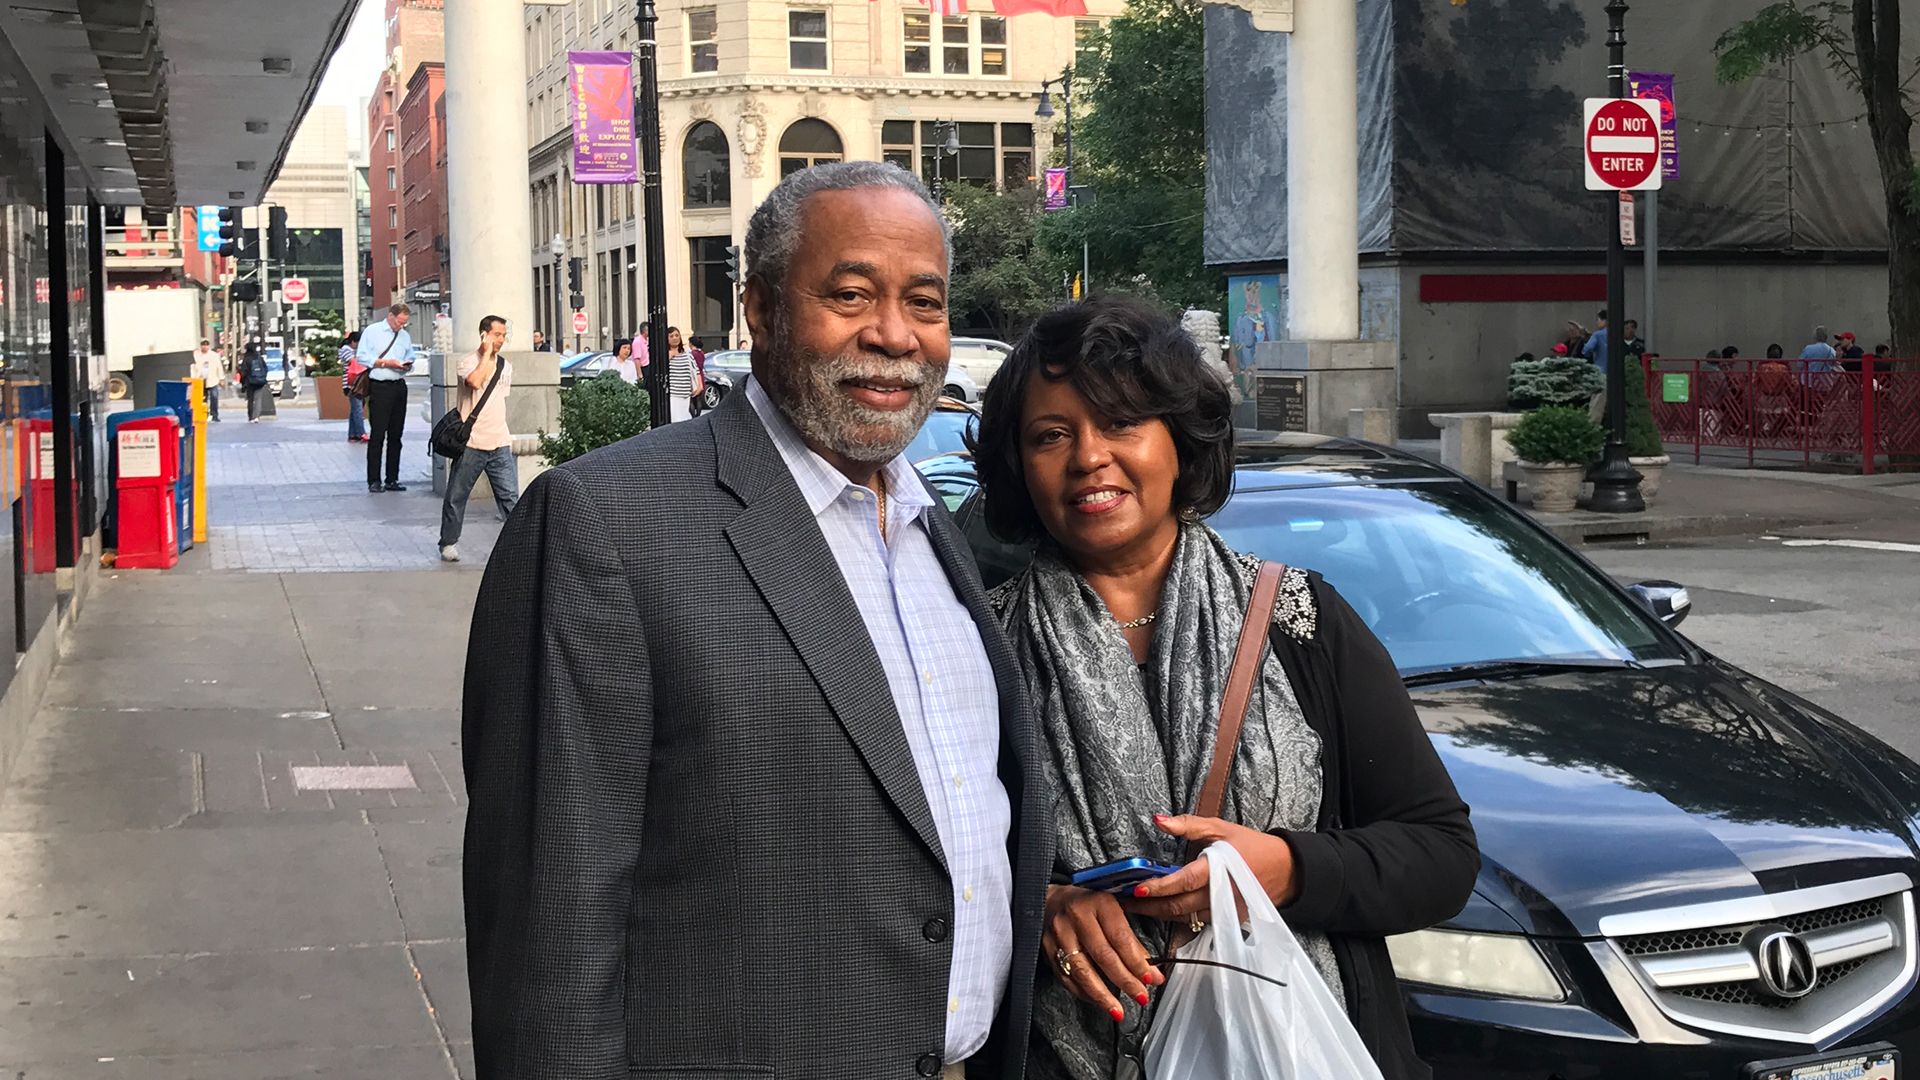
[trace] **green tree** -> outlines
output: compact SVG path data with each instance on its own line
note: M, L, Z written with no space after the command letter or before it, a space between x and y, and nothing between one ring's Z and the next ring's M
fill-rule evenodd
M315 363L315 374L319 376L338 375L342 373L338 358L338 351L345 339L345 324L341 312L322 309L314 316L319 328L309 332L302 344L304 351Z
M650 427L650 397L639 385L627 383L617 372L604 372L594 379L578 382L562 391L558 435L550 434L543 429L539 433L539 451L549 464L558 464L641 433Z
M1011 341L1054 302L1058 293L1046 283L1035 257L1035 226L1043 199L1038 189L1016 185L1003 194L968 184L947 184L944 206L954 229L952 284L949 304L956 327L988 329L997 338Z
M1174 308L1199 307L1224 311L1225 274L1205 266L1203 252L1205 193L1205 66L1202 6L1197 0L1135 0L1096 35L1072 75L1074 91L1074 183L1091 188L1093 203L1043 215L1036 232L1042 254L1042 282L1049 285L1080 270L1084 251L1096 287L1142 294ZM1056 158L1062 157L1061 131L1055 131Z
M1889 312L1895 354L1920 352L1920 177L1910 140L1914 121L1907 87L1920 72L1902 73L1900 0L1859 0L1851 4L1823 0L1807 3L1786 0L1766 6L1749 19L1729 29L1716 41L1716 77L1725 85L1756 77L1770 63L1785 63L1807 52L1823 56L1831 70L1862 96L1885 198L1889 232Z

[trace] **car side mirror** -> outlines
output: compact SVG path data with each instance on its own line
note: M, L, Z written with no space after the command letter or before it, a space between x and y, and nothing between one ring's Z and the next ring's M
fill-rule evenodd
M1677 627L1691 611L1691 599L1686 587L1676 582L1663 580L1650 580L1627 586L1627 590L1643 603L1657 618L1670 627Z

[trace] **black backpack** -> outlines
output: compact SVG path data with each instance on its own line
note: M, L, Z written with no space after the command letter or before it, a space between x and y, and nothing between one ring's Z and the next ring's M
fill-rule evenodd
M243 367L242 384L250 389L265 386L269 380L268 368L265 358L257 353L243 359Z

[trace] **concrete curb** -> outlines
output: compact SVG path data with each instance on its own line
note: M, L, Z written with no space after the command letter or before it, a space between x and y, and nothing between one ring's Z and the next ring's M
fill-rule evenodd
M1531 517L1559 538L1572 544L1641 543L1739 535L1755 535L1817 525L1832 524L1836 519L1809 515L1727 514L1669 514L1657 512L1613 515L1579 511L1568 513L1536 513L1526 510Z

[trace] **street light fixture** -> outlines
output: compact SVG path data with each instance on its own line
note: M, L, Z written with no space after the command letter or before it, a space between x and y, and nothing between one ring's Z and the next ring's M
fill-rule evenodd
M663 359L667 328L665 243L656 29L657 17L654 0L639 0L637 15L638 38L636 52L640 77L636 86L636 114L640 147L644 224L648 335L653 349L661 350L656 359ZM642 379L649 395L652 427L663 427L671 421L667 363L655 362L645 368Z
M1065 191L1068 206L1077 206L1080 202L1079 191L1074 184L1074 167L1072 143L1072 67L1067 67L1058 79L1043 80L1035 117L1048 120L1056 114L1049 91L1052 87L1059 86L1065 110L1065 127L1063 143L1065 171ZM1090 247L1083 239L1083 265L1081 281L1083 290L1090 286Z
M555 322L552 326L551 342L558 343L554 346L556 352L564 353L565 315L565 304L560 287L563 263L566 247L563 236L557 231L550 242L550 252L554 261L550 292L553 298Z
M944 202L945 165L944 158L956 158L961 149L961 145L957 131L957 120L939 120L932 122L936 132L944 128L946 135L937 147L938 155L935 160L934 194L936 202Z

